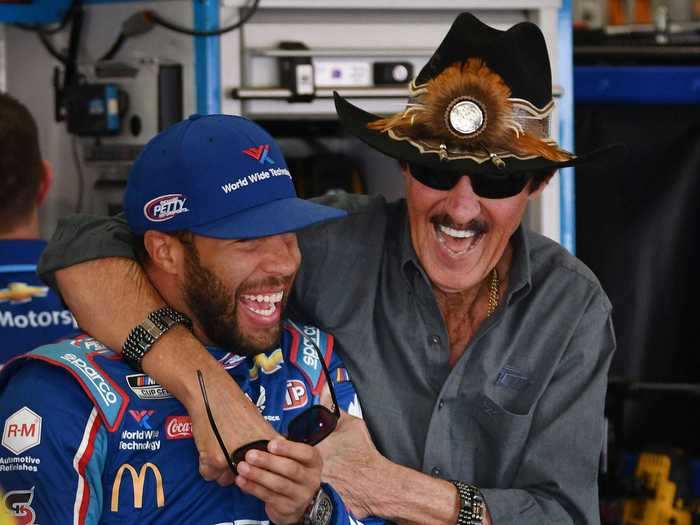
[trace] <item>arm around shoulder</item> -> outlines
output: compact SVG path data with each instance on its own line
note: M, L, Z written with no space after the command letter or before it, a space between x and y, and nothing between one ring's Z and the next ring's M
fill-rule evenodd
M39 263L38 271L42 279L54 289L58 289L54 276L57 271L89 260L111 257L122 257L134 259L135 255L132 245L132 235L122 216L107 217L84 215L72 215L60 220L52 237L43 253Z

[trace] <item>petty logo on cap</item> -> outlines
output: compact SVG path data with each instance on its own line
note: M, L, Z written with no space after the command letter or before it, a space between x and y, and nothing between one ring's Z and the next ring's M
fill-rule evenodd
M169 194L157 197L149 201L144 207L144 213L147 219L154 222L160 222L169 220L181 213L190 211L185 207L186 197L181 194Z

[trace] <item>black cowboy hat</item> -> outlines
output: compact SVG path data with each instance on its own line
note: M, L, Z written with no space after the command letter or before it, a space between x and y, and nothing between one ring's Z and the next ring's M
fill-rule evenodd
M338 115L344 127L371 147L397 159L438 169L474 174L549 171L590 161L610 153L616 146L601 148L587 154L577 156L563 150L549 137L549 116L553 108L551 72L545 41L540 29L533 23L523 22L503 31L488 26L469 13L462 13L456 19L439 47L409 87L411 96L404 111L386 118L371 114L355 106L335 92L335 104Z

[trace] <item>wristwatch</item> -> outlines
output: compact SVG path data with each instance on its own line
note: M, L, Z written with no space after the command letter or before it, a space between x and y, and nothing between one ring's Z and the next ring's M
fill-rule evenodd
M176 324L181 324L191 330L192 324L190 319L186 316L168 306L165 306L151 312L143 322L135 326L130 332L122 348L122 357L130 367L142 373L141 362L146 353L150 350L153 344L166 332Z
M323 487L321 487L316 496L304 515L303 525L327 525L331 523L334 507L331 497L324 491Z
M449 480L457 489L460 500L460 508L457 520L456 525L482 525L485 507L483 497L477 487L457 480Z

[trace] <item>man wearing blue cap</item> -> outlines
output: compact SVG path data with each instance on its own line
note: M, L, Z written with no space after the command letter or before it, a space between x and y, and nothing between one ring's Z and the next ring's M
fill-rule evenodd
M333 349L333 337L314 327L283 320L282 312L301 259L295 230L344 215L341 211L297 199L289 171L276 143L261 127L239 116L193 116L151 139L133 167L123 203L129 226L138 239L137 251L149 278L168 305L153 312L145 326L126 341L123 359L89 335L39 348L10 364L0 375L0 418L4 423L0 456L0 483L14 503L7 506L27 523L80 524L142 523L275 524L304 523L314 525L354 523L333 488L321 483L321 457L314 445L329 435L338 421L339 407L359 415L359 404L345 369ZM230 487L206 481L199 475L191 422L183 406L165 389L148 376L132 369L134 356L172 326L189 329L236 382L255 407L283 438L260 442L232 454L220 443L237 483ZM200 401L207 411L212 429L218 435L217 423L229 415L210 409L208 398L217 394L206 370L197 370Z

